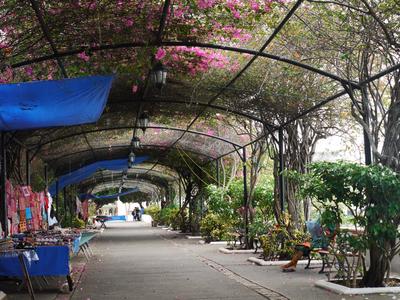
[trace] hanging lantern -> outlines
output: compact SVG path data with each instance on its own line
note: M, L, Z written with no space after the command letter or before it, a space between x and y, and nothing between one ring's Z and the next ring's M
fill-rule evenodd
M135 155L133 151L132 150L129 154L128 159L128 166L130 169L133 165L135 161Z
M157 88L161 89L166 84L167 72L167 68L164 67L161 62L160 62L156 64L152 71L152 77L153 81Z
M149 117L145 112L143 113L139 116L138 123L138 127L142 129L142 130L144 133L149 123Z
M134 136L133 135L131 142L131 147L134 148L139 148L140 146L140 139L138 137Z

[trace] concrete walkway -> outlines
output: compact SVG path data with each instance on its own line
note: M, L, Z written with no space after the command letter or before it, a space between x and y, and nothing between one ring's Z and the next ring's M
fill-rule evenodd
M157 228L146 227L141 223L126 222L128 223L107 223L108 229L91 245L97 255L88 264L84 273L74 293L70 295L72 299L96 300L101 299L175 299L179 300L188 299L309 299L332 299L336 300L351 299L357 300L362 299L374 300L379 299L396 299L396 295L360 296L354 297L336 295L321 289L314 287L313 282L318 279L323 279L324 275L317 274L318 269L306 270L300 269L294 273L282 273L278 267L260 267L245 261L251 254L226 255L218 252L219 245L201 245L196 241L185 239L180 235Z

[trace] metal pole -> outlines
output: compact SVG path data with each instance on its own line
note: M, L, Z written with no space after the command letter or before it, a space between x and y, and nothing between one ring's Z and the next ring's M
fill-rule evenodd
M216 161L216 176L217 186L220 186L220 172L219 174L220 168L220 162L218 158Z
M73 202L74 200L71 194L70 196L69 206L70 210L70 226L73 227L72 224L73 218L75 214L74 211L75 211L74 208L74 202Z
M66 187L64 187L63 190L63 203L64 213L64 217L63 217L66 222L67 220L67 206Z
M245 213L245 245L246 249L248 248L249 244L249 239L248 241L249 235L249 214L248 216L249 208L248 198L247 181L247 167L246 165L247 161L246 152L246 148L244 147L242 148L243 158L243 197Z
M30 159L29 152L30 151L26 150L26 185L29 186L30 186L31 182L30 173Z
M283 129L281 126L279 129L278 141L279 143L279 197L281 209L281 212L284 212L285 188L284 190L284 178L283 174L284 168L284 155L283 150L284 152L283 142L284 144L283 137Z
M1 197L0 214L2 229L4 233L4 237L7 237L8 233L8 226L7 211L6 190L6 178L7 174L6 169L6 152L5 137L5 133L1 131L1 160L0 164L1 170Z
M56 219L59 220L59 182L57 179L56 184L55 200L56 212Z
M45 187L46 192L48 188L48 167L46 163L44 166L44 175Z
M179 189L179 209L181 209L182 205L181 201L182 195L181 180L180 176L178 181Z

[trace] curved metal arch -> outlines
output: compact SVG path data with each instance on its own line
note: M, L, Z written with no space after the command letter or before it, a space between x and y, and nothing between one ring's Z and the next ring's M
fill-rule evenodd
M149 191L152 190L153 191L157 189L165 189L166 187L155 184L145 181L140 181L142 189L145 187L144 189L149 190ZM112 184L108 182L99 182L98 184L94 184L93 190L100 189L98 190L102 190L114 187L113 184ZM140 187L139 190L140 192ZM98 192L97 190L96 192ZM139 180L138 181L139 183ZM104 189L103 188L104 186Z
M95 178L90 178L78 184L79 185L81 185L81 187L85 187L103 184L108 184L112 182L110 179L111 178L101 178L97 181L93 181L94 179ZM161 188L167 188L168 184L169 183L159 182L155 182L148 178L138 178L137 181L141 181L144 183L142 184L150 185Z
M90 130L78 132L67 135L50 140L39 144L35 146L37 147L41 147L50 143L77 136L87 134L99 132L104 131L118 130L127 129L134 129L139 127L131 126L120 126L118 127L110 127ZM194 134L200 135L219 140L223 142L228 143L235 147L242 147L242 145L240 145L227 139L209 134L192 130L188 130L179 128L164 126L148 126L145 128L152 129L158 129L176 131L183 132L185 131L189 133Z
M340 77L336 75L311 66L292 59L282 57L265 52L243 48L207 43L183 41L162 41L161 43L158 41L154 41L150 42L137 42L103 45L92 47L81 47L77 49L65 51L59 51L56 53L39 57L12 64L11 67L16 68L44 61L57 59L63 57L79 54L83 51L87 51L88 53L107 50L113 50L127 48L152 47L157 46L172 47L179 46L196 47L214 49L246 54L255 55L286 63L310 71L339 82L343 84L351 85L354 89L359 89L360 87L358 83Z
M150 169L148 168L132 167L134 168L129 169L129 171L133 170L133 172L128 174L127 176L129 181L137 178L132 178L132 176L136 175L140 176L141 175L148 174L149 177L155 177L159 178L160 181L165 182L174 182L180 178L171 175L168 175L169 178L172 178L172 180L165 179L167 178L159 175L163 174L163 172L158 170L153 170L149 171L153 173L139 173L134 171L137 170L147 171ZM111 173L100 173L106 171L104 170L99 170L94 173L93 173L91 177L86 179L86 180L90 180L91 178L95 178L95 176L98 176L102 178L100 179L115 178L117 180L121 179L123 175L122 171L117 174L115 174L111 175L112 171L109 172ZM148 178L142 177L142 179L146 179ZM85 180L81 181L84 182Z
M140 180L147 181L150 183L157 185L157 184L161 185L166 186L171 182L175 182L177 180L171 181L169 181L160 176L154 174L144 173L136 173L132 174L131 172L131 175L137 175L137 177L133 178L128 176L128 180ZM99 173L103 171L96 171L91 177L87 178L79 183L83 183L91 181L91 180L104 181L108 182L108 180L112 180L113 178L117 181L121 179L122 179L122 172L119 174L111 176L111 174L107 174ZM160 173L162 172L157 172Z
M135 166L129 169L127 175L129 180L129 175L136 174L142 174L140 173L131 172L129 171L141 170L146 171L150 169L151 168L135 167ZM178 180L179 178L172 175L166 175L166 177L169 177L173 179L174 180ZM154 169L150 171L152 172L162 174L166 174L159 170L154 170ZM109 172L119 173L123 173L123 171L120 172L116 171L111 171ZM166 167L170 167L165 165L164 165ZM108 174L103 174L106 175ZM120 175L115 175L118 176Z
M169 100L161 99L160 99L152 97L153 98L146 99L140 100L142 99L135 99L135 102L140 102L145 104L148 103L161 103L184 104L188 104L197 105L203 107L207 107L213 109L218 110L229 113L247 118L264 124L272 128L272 129L276 129L278 127L274 125L266 122L259 118L255 116L229 108L222 106L213 104L209 104L201 102L190 102L186 101L167 98ZM128 104L126 103L132 104L132 101L112 101L114 102L110 103L111 105Z
M45 161L49 164L54 161L57 160L65 158L70 156L77 155L87 152L91 152L93 150L89 149L85 149L80 151L68 153L64 155ZM185 150L194 154L206 157L212 160L214 159L214 157L194 150L185 149ZM146 145L142 145L143 147L154 148L166 148L167 146L154 145L148 144L144 144ZM130 147L126 145L123 146L114 146L111 148L121 149L125 148L127 149ZM93 148L94 151L101 150L106 150L110 148L108 147L100 147L98 148Z

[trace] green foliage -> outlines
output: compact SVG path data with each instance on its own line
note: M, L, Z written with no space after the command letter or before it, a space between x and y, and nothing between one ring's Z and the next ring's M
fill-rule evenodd
M274 226L270 226L268 232L260 237L261 246L263 250L263 255L265 260L282 260L291 259L295 251L295 246L307 241L310 240L309 234L302 231L291 228L290 219L289 215L284 214L281 219L279 224L275 224Z
M237 179L233 181L229 187L228 193L227 193L231 200L233 208L237 209L243 206L243 179Z
M160 221L160 212L161 210L159 206L157 205L151 205L146 208L145 209L145 214L150 215L155 223L159 223Z
M205 238L206 242L225 240L229 239L229 234L231 226L228 222L219 215L213 213L209 213L201 220L200 225L200 231L201 235Z
M83 229L85 228L85 222L82 220L76 217L73 217L72 220L72 224L69 217L62 219L62 224L60 225L64 228L70 227L74 228Z
M260 208L256 208L255 210L255 214L253 220L250 224L249 226L249 230L250 238L258 237L268 232L272 226L272 222L268 220L261 209Z
M363 228L365 233L356 237L352 235L342 235L338 240L338 247L345 250L349 247L355 251L365 253L368 249L373 252L377 260L372 259L371 264L375 268L374 272L381 272L378 277L383 279L385 271L394 255L398 252L399 244L395 242L399 237L398 227L400 223L400 178L396 173L389 169L380 165L365 166L353 163L339 162L335 163L327 162L321 162L310 165L311 174L300 178L303 182L303 193L312 197L324 210L321 220L323 224L341 222L341 205L345 206L352 214L351 222L355 228ZM378 268L374 263L384 266ZM373 284L384 284L380 282Z
M264 221L270 221L274 219L274 198L273 183L270 182L266 185L259 185L255 187L253 197L253 207L255 207L259 209L264 219Z
M179 208L174 205L171 205L164 208L160 211L160 222L165 225L170 226L174 229L174 230L178 228L180 224L178 216Z
M220 187L213 185L206 186L207 205L209 216L209 220L201 223L201 226L208 226L200 229L206 234L203 236L213 239L215 239L224 234L218 234L222 231L219 222L225 222L226 226L223 228L234 228L238 229L243 228L243 221L239 212L243 206L243 179L238 179L233 182L227 191ZM253 198L253 205L255 213L249 227L250 238L264 234L268 229L274 217L273 210L273 184L263 184L255 187ZM216 234L211 237L212 228L210 228L211 224L215 224Z

